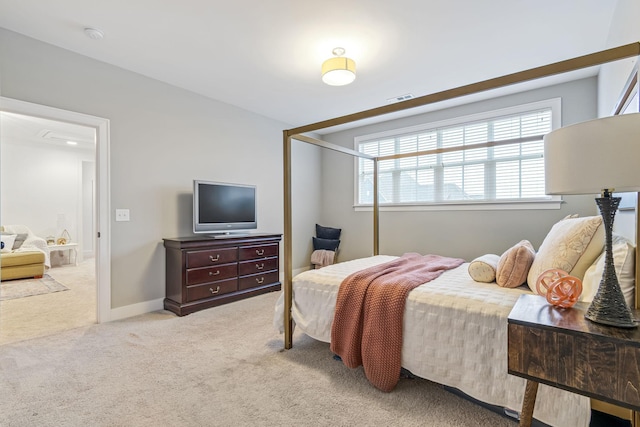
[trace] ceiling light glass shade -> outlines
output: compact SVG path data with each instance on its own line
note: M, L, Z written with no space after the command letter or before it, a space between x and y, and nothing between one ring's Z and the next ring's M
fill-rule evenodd
M345 57L336 57L326 60L322 65L322 79L324 83L334 86L340 86L350 84L355 80L356 74L355 63L352 59Z

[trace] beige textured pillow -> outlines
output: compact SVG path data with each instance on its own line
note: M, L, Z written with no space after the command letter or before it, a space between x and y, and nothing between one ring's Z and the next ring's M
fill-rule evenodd
M493 282L496 277L496 270L500 256L493 254L487 254L473 260L469 265L468 270L469 274L474 281L488 283Z
M626 302L630 307L634 308L635 284L635 247L631 242L622 236L613 233L612 240L612 254L617 278ZM604 270L605 256L604 251L587 270L582 281L583 290L579 300L587 302L592 301L596 294L600 284Z
M535 286L538 276L549 269L560 269L565 271L570 275L582 280L586 271L602 251L604 247L604 230L602 224L602 218L597 216L578 218L565 218L554 225L544 240L537 253L528 275L528 282L532 291L538 293Z
M528 273L531 266L534 261L535 255L535 250L529 241L523 240L518 243L503 253L499 260L496 272L496 281L499 286L503 287L514 288L519 286L526 282Z

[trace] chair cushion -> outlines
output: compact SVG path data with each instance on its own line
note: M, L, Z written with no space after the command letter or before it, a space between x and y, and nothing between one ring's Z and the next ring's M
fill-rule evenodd
M45 259L45 255L43 252L35 251L31 251L27 252L21 252L1 253L0 268L20 266L32 264L44 264Z

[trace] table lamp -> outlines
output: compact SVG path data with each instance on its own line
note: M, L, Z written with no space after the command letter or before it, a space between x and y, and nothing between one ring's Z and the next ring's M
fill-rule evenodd
M544 138L544 150L546 193L551 195L590 194L600 193L601 197L595 199L602 216L605 233L605 262L603 276L596 294L585 315L587 319L597 323L624 328L637 327L620 287L613 262L612 243L612 231L614 219L621 197L613 197L611 192L640 192L640 112L603 118L564 127L548 133Z

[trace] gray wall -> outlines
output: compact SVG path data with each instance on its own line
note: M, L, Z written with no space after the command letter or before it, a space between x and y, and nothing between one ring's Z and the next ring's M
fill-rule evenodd
M110 119L111 207L131 209L131 222L115 222L112 214L111 254L112 308L163 298L165 293L163 237L173 237L191 234L191 185L194 178L258 185L259 232L283 232L282 161L282 130L291 126L50 45L0 28L0 95L7 97ZM318 151L311 148L300 148L293 151L297 163L309 165L300 178L293 176L296 202L305 207L303 215L297 219L294 245L306 249L311 229L319 216L320 171ZM308 252L294 253L293 267L308 265Z
M598 113L601 118L610 115L621 95L628 78L637 65L638 58L634 57L606 64L601 67L598 82L599 86L598 93ZM618 0L612 20L607 42L605 48L610 48L640 41L640 2L636 0Z
M599 117L610 116L623 92L624 86L632 72L636 70L638 58L634 57L603 65L598 76L598 111ZM606 47L615 47L621 45L640 41L640 3L636 0L618 0L616 8L611 25ZM635 210L624 210L617 213L614 224L614 231L626 236L635 242L637 222Z
M380 254L400 255L405 252L433 253L464 258L468 260L487 253L500 254L522 239L528 239L537 249L553 224L568 214L597 215L597 209L592 196L565 196L561 209L548 210L450 211L380 212ZM558 97L562 97L562 114L563 126L596 117L596 77L564 84L432 112L424 114L325 135L324 140L352 148L355 136L371 134L385 130L448 119L485 111ZM322 222L343 228L341 248L341 261L370 255L372 251L372 212L355 212L353 208L354 181L352 157L325 150L322 161L323 191ZM574 166L579 167L578 157Z

